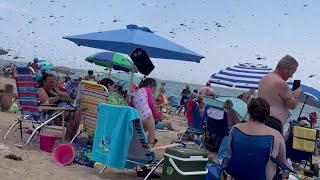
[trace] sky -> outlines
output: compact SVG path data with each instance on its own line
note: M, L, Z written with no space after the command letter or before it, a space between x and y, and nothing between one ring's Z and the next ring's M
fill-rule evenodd
M92 69L96 71L103 71L103 68L92 65L84 61L85 57L103 50L86 47L80 47L61 37L93 32L123 29L129 24L148 27L157 34L198 53L206 57L197 63L160 59L151 59L156 67L150 76L176 81L195 83L205 83L213 73L230 66L247 62L267 65L273 69L280 58L287 54L291 55L299 61L299 67L293 79L301 79L304 84L319 88L319 76L308 77L313 74L317 75L320 64L320 56L318 52L320 48L319 24L320 14L320 0L222 0L106 0L22 0L0 0L0 47L11 50L9 56L0 56L3 59L11 59L16 56L25 58L16 60L28 62L35 57L42 59L49 59L55 65L61 65L73 68ZM266 57L262 60L256 60L257 57Z

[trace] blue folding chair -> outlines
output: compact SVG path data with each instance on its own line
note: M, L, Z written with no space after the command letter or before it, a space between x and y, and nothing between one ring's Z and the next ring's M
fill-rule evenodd
M228 136L229 132L228 131L228 125L227 114L226 112L222 112L223 114L221 118L216 118L218 117L213 118L208 114L208 110L211 108L212 108L218 112L216 113L220 113L217 111L222 111L224 110L218 107L215 107L211 105L206 105L204 113L204 119L206 123L206 130L208 133L205 140L207 149L214 152L218 152L218 150L225 136Z
M188 100L187 103L187 111L186 115L188 122L188 127L184 133L181 136L179 140L181 140L185 134L193 134L197 136L200 136L200 139L198 138L195 139L195 142L199 145L199 149L200 149L203 143L202 138L201 140L201 135L205 133L204 125L204 121L203 118L200 113L199 108L197 103L192 100Z
M274 137L270 135L260 136L247 135L241 131L237 128L233 128L231 133L230 146L230 153L223 161L223 166L226 173L235 179L245 179L266 180L266 167L269 160L275 163L281 169L287 171L292 171L288 167L271 156L272 151L273 147ZM278 175L273 179L277 179Z

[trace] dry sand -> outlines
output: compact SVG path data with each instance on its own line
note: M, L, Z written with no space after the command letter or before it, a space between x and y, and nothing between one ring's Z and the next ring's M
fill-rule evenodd
M29 145L22 149L16 147L15 144L20 142L20 131L12 131L6 140L3 139L4 136L11 124L13 124L19 115L5 112L0 112L0 143L10 148L7 150L0 149L0 175L1 179L21 179L19 178L29 179L87 179L143 179L137 177L134 170L128 170L120 171L112 169L108 169L100 175L99 170L103 167L90 168L76 164L72 164L67 166L59 166L52 161L52 155L49 153L41 152L39 149L39 140L36 142ZM177 136L178 132L172 132L157 132L156 136L158 139L157 147L160 146L170 144L172 141L177 140ZM186 129L186 121L184 121L182 117L168 115L168 119L173 123L173 126L181 132ZM22 157L23 161L15 161L3 157L10 153ZM5 83L14 84L14 81L8 79L0 78L0 89L3 89ZM155 153L158 160L163 156L164 150L160 150ZM23 140L25 142L29 135L25 134ZM60 139L56 141L56 147L61 141ZM58 130L56 133L61 134Z

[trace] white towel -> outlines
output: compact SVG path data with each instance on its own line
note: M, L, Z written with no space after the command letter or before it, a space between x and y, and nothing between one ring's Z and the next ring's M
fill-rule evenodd
M211 108L211 107L207 109L207 115L211 118L218 120L222 120L224 116L224 110L217 109L215 108Z

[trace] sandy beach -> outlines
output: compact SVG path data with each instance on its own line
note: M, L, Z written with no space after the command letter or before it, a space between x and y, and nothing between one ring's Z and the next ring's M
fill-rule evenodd
M6 140L2 139L12 123L17 119L19 115L5 112L0 112L0 144L5 145L8 149L4 148L0 149L0 157L1 161L0 166L0 175L1 179L18 179L22 177L26 179L100 179L143 179L136 176L135 170L128 170L120 171L112 169L108 169L103 173L99 175L99 170L103 167L90 168L76 164L71 164L67 166L58 166L52 159L52 154L39 151L39 140L22 149L17 148L15 144L20 142L20 132L18 131L11 133ZM178 132L172 132L157 132L156 136L159 141L156 146L166 145L177 139ZM169 121L173 122L173 126L181 132L186 129L186 121L184 121L182 117L167 115ZM24 161L17 161L5 158L3 157L9 154L14 154L21 157ZM1 78L0 81L0 90L6 83L14 84L13 80ZM155 153L158 160L163 156L164 150L160 150ZM61 138L56 141L55 147L61 143ZM61 135L61 131L53 131L53 133L57 133L57 135ZM24 135L23 141L25 142L28 136Z

